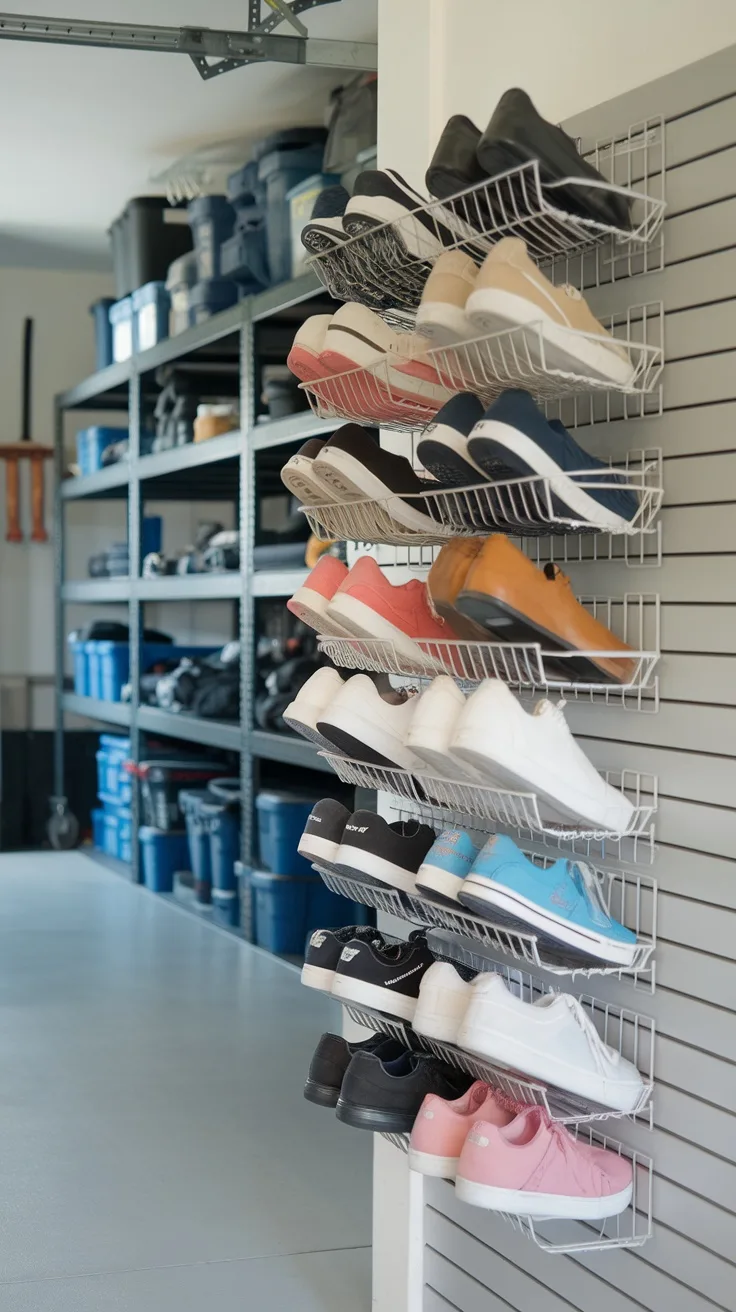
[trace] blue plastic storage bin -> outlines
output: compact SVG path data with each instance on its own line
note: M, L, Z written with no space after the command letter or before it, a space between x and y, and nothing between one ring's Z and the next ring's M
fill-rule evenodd
M131 296L127 296L109 306L109 316L112 332L113 362L122 362L130 358L135 349L133 307Z
M123 427L101 426L91 426L78 432L76 436L76 443L77 463L83 476L94 473L101 469L103 452L110 446L129 437L129 430Z
M127 863L132 862L132 816L129 807L118 806L117 811L118 824L117 839L118 844L117 855L120 860Z
M121 804L129 802L131 795L130 777L124 769L124 765L130 754L130 738L115 735L103 734L99 740L99 746L96 756L98 775L98 794Z
M259 181L257 160L252 160L228 176L227 181L227 197L239 217L245 211L262 210L265 203L266 193L265 185Z
M147 350L169 336L169 322L170 296L165 283L161 281L150 282L133 292L132 299L134 322L134 339L138 352Z
M204 321L237 303L238 296L237 284L232 280L220 278L213 278L199 282L189 289L189 307L190 323L194 325Z
M89 696L89 666L86 651L86 642L76 640L69 643L72 652L73 666L74 690L78 696Z
M190 202L188 209L188 217L192 231L197 261L198 276L200 280L219 278L221 272L220 263L220 246L232 235L235 219L235 211L225 196L201 196Z
M257 811L260 859L262 864L276 875L313 875L311 863L298 854L297 848L309 815L318 798L317 794L295 791L266 791L258 792L255 803Z
M113 363L113 335L109 312L111 306L115 303L113 298L100 298L88 308L94 319L96 358L96 369L101 370Z
M237 888L237 884L234 866L240 855L240 837L239 810L224 802L218 801L211 797L201 801L199 808L200 818L206 826L209 837L213 895L215 901L217 892L234 893Z
M242 286L241 291L245 288L245 294L252 294L268 286L270 282L267 259L265 224L260 226L237 230L229 240L223 243L221 253L222 273Z
M179 807L185 819L189 848L191 867L195 882L195 894L197 901L203 904L210 904L212 900L212 870L210 838L206 821L200 806L211 796L206 789L181 789L178 795Z
M99 651L100 643L90 639L84 645L85 654L87 665L87 678L88 696L98 699L103 699L102 684L102 673L101 656Z
M291 276L291 256L290 219L287 195L294 187L321 170L324 149L322 143L293 150L274 150L259 159L259 180L266 185L267 206L266 211L266 231L269 269L272 284L288 280Z
M301 242L301 232L310 219L318 196L327 188L340 184L340 175L317 172L311 175L290 189L286 197L289 210L289 220L291 255L291 276L296 277L305 271L310 253Z
M303 953L306 937L316 928L368 923L369 909L355 904L331 892L318 876L288 876L253 870L249 879L255 912L255 941L262 947L275 953L298 954Z
M119 840L118 832L119 830L119 819L116 808L106 804L104 810L103 851L108 855L115 858L118 856Z
M115 642L106 640L86 643L89 665L89 679L92 696L108 701L121 701L123 686L128 682L130 669L130 648L128 642ZM141 652L141 673L145 672L158 661L171 660L177 661L186 656L196 658L212 654L214 647L178 646L171 644L142 643Z
M143 825L139 830L139 838L144 885L152 891L164 893L173 891L175 873L179 870L189 868L189 853L186 833L162 831Z
M103 808L94 808L91 813L92 836L92 840L94 848L99 851L104 851L105 821L105 813Z

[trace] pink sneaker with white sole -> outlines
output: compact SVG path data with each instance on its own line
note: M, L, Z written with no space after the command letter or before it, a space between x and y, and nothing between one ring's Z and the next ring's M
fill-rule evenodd
M287 609L299 619L320 634L336 637L352 636L351 631L329 616L327 608L338 589L348 576L348 568L343 562L332 556L323 555L310 573L306 581L286 603Z
M426 583L415 578L401 585L392 585L371 556L361 556L327 604L327 616L330 621L339 625L352 636L365 639L378 639L392 643L404 662L413 662L420 672L435 661L439 669L443 667L437 649L428 639L451 641L456 636L447 623L439 618L429 605ZM417 639L422 641L422 647L417 646Z
M461 1200L475 1206L535 1218L566 1218L584 1220L599 1220L619 1214L631 1203L633 1189L632 1165L629 1159L611 1151L577 1141L563 1125L551 1121L542 1107L532 1107L518 1115L510 1124L500 1127L485 1119L477 1120L465 1140L456 1173L456 1194Z
M489 1084L478 1081L460 1098L448 1101L435 1094L427 1094L415 1120L411 1135L408 1156L410 1169L425 1175L454 1180L463 1144L474 1123L481 1117L485 1121L504 1127L514 1119L513 1104Z

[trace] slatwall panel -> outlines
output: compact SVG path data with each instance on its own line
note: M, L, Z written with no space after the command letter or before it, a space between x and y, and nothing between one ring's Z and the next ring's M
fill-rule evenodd
M587 561L566 566L578 594L622 595L627 591L659 592L662 603L661 705L657 715L629 714L617 708L578 703L568 706L568 721L590 757L601 768L632 767L659 776L660 795L654 875L659 885L656 991L653 997L634 990L630 981L598 978L586 984L597 997L645 1012L656 1019L654 1127L615 1121L611 1133L654 1158L654 1235L641 1249L550 1256L494 1215L459 1204L450 1184L428 1180L425 1193L424 1312L690 1312L736 1305L736 47L601 106L564 125L587 148L641 120L664 115L667 201L663 270L605 283L588 262L584 273L590 307L599 314L622 312L628 305L662 300L665 312L663 414L578 428L576 436L592 454L620 456L634 448L663 448L665 501L662 517L662 565L632 571L622 559Z

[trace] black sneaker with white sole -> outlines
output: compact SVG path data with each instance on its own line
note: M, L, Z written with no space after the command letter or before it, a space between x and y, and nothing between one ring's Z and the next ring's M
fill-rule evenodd
M349 200L349 194L346 188L340 185L325 188L316 199L310 220L301 231L301 242L312 254L319 254L343 243L348 235L343 227L342 218Z
M424 931L413 931L407 941L398 943L355 941L346 944L341 953L335 972L332 990L333 996L345 1002L352 1002L410 1021L416 1008L421 980L435 960L428 948Z
M398 253L413 261L418 259L433 262L444 249L456 246L465 238L472 242L477 236L473 228L439 206L435 206L430 212L426 212L427 199L417 192L394 170L366 170L357 177L353 194L343 215L343 227L350 236L356 236L388 223L392 224L391 232L398 246Z
M388 502L385 509L392 519L403 526L421 531L433 531L440 516L431 503L419 500L420 494L442 490L443 485L420 477L405 456L395 454L381 447L377 438L368 430L356 424L348 424L338 430L319 452L313 467L313 474L332 489L333 498L339 500L358 498Z
M403 1054L392 1060L375 1053L361 1052L355 1054L345 1074L336 1108L336 1116L347 1125L376 1132L409 1133L426 1094L434 1093L445 1099L456 1099L466 1092L473 1081L472 1076L447 1064L433 1055L406 1050Z
M305 959L301 974L301 980L304 985L328 993L332 992L338 964L342 953L346 946L375 942L380 946L383 942L382 935L372 926L347 926L336 929L316 929L309 935L305 950Z
M332 870L341 844L345 827L351 817L349 809L333 798L324 798L316 803L308 818L297 849L301 856L328 870Z
M435 831L429 826L414 820L388 822L378 814L364 810L356 812L346 821L340 845L334 857L334 867L337 872L373 886L394 888L406 893L416 892L416 874L436 839Z
M304 1088L304 1098L320 1106L334 1108L338 1101L344 1077L352 1059L358 1053L363 1052L379 1056L381 1060L392 1061L404 1054L405 1046L395 1038L382 1034L375 1034L363 1042L349 1042L340 1035L325 1032L320 1039L311 1060L307 1079Z

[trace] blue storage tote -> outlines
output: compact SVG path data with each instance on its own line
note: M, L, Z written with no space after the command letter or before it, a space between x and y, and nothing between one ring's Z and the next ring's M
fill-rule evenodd
M235 211L225 196L202 196L191 201L188 207L188 217L192 231L197 261L197 269L200 280L212 279L220 277L220 247L232 234L235 221Z
M270 278L268 269L265 225L261 225L242 228L238 227L232 237L223 243L221 250L221 267L224 275L245 287L246 294L252 294L270 285Z
M217 891L231 893L236 890L235 862L240 857L240 836L239 811L226 803L217 800L211 796L200 803L199 810L202 821L206 825L209 837L213 893L214 899Z
M128 682L130 669L130 643L106 640L86 643L89 662L91 695L107 701L120 702L124 685ZM199 658L211 654L214 647L178 646L170 644L143 643L141 650L141 673L145 672L158 661L170 660L177 661L185 657Z
M192 325L200 323L236 304L238 297L238 288L234 281L217 277L200 281L189 289L189 309L190 321Z
M97 851L104 851L105 819L105 813L103 808L94 808L91 813L92 837L93 846Z
M258 792L255 802L257 813L260 859L262 864L275 874L313 876L312 864L297 853L298 844L310 813L318 798L317 794L295 791L276 791L268 790Z
M210 838L206 821L201 809L202 803L209 799L210 795L206 788L180 789L178 796L179 807L185 819L188 841L191 868L195 882L195 895L199 903L208 904L212 901L212 867Z
M289 219L291 254L291 276L296 277L305 271L310 253L301 242L301 232L310 219L318 196L327 188L340 184L340 176L336 174L315 173L290 189L286 197L289 210Z
M123 362L131 357L135 349L133 309L131 296L126 297L112 304L109 309L109 317L112 331L113 353L114 362Z
M118 844L117 855L120 860L129 864L132 860L132 814L128 807L121 806L117 807L118 827L117 838Z
M132 301L134 324L134 337L137 352L147 350L169 336L169 322L170 296L164 281L152 281L132 293Z
M272 284L288 280L291 276L291 252L289 207L287 201L287 194L300 183L321 170L324 151L322 143L293 150L273 150L259 159L259 181L266 184L267 207L266 212L266 227L269 268Z
M108 855L116 858L118 855L119 837L118 839L119 820L117 809L106 805L104 808L103 851Z
M100 641L89 640L83 645L87 664L87 676L88 696L98 699L103 699L102 684L102 673L101 658L99 650Z
M253 870L249 880L254 903L255 940L258 945L272 952L288 954L302 954L308 934L317 928L367 923L368 910L330 892L318 876L288 876Z
M130 778L124 769L124 765L130 754L130 738L115 735L103 734L99 740L99 746L96 756L98 779L98 795L114 801L123 805L130 800L131 792Z
M112 327L109 314L110 308L115 302L113 298L101 298L89 307L89 312L93 315L94 321L96 357L96 369L101 370L113 363L113 342Z
M76 436L76 447L77 461L81 475L85 476L96 472L102 468L102 459L103 453L108 447L129 437L129 430L123 427L101 426L91 426L78 432Z
M228 176L227 181L227 197L239 217L245 212L262 211L265 200L266 190L265 185L259 182L258 173L258 164L257 160L252 160Z
M189 853L186 833L163 831L143 825L139 830L139 838L144 885L153 892L168 893L173 892L174 876L179 869L189 869Z
M80 696L89 696L89 666L86 651L86 641L72 640L69 644L72 652L73 664L74 692Z

